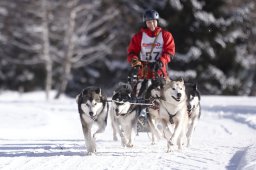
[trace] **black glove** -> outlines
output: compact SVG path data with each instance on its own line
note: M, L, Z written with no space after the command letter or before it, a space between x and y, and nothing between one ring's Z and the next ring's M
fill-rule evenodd
M155 63L155 68L154 66L155 71L157 71L163 67L163 64L160 60Z

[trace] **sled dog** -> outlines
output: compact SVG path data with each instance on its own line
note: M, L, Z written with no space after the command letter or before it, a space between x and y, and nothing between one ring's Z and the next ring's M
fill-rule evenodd
M76 99L78 106L78 111L80 115L80 119L84 136L87 149L89 155L90 154L96 152L96 134L104 131L106 127L107 123L108 110L109 108L107 101L107 97L103 95L101 88L97 87L88 87L84 89L83 89L81 93L77 95ZM99 126L98 127L98 128L94 133L92 127L95 125Z
M113 93L111 106L110 110L110 114L112 122L113 134L113 139L117 141L117 134L118 132L120 139L121 137L121 145L125 147L133 147L134 138L135 138L137 122L138 114L136 110L136 105L131 104L132 99L131 95L132 91L130 84L123 83L119 83L115 89Z
M163 137L167 139L167 152L177 150L178 148L181 149L186 143L186 134L188 122L187 105L187 100L184 81L182 80L170 80L163 85L158 85L154 87L152 85L148 90L147 95L151 96L155 100L153 101L154 105L153 108L149 108L149 115L153 120L157 120L161 122L161 132ZM156 126L149 121L150 126L152 131L154 135L158 135Z
M159 79L152 81L152 82L148 88L145 95L145 99L149 101L148 102L153 104L153 105L148 107L147 110L148 115L147 120L147 122L149 126L149 128L152 134L152 144L155 144L156 140L158 140L162 137L163 137L162 125L161 125L159 112L160 96L161 90L166 82L164 79Z
M187 138L187 145L188 147L191 143L191 138L193 134L197 124L200 118L201 114L200 96L200 93L198 89L197 90L197 85L195 84L190 83L186 83L186 87L187 103L187 107L189 119L188 125Z

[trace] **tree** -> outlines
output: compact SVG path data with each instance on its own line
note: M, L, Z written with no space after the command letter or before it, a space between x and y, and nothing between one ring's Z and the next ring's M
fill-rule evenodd
M46 74L45 87L46 96L47 100L49 98L49 94L52 87L52 77L53 79L52 72L53 62L50 56L50 52L49 35L49 31L48 27L49 23L48 18L48 1L46 0L42 0L42 25L43 29L42 33L43 45L43 54L45 65Z
M68 25L66 34L65 45L67 50L64 58L63 67L63 73L61 77L59 86L58 91L55 97L58 98L65 90L70 79L71 75L71 71L72 67L78 68L83 67L92 63L99 59L104 57L111 53L111 46L116 35L112 33L113 34L108 34L111 23L110 21L118 14L118 11L113 8L109 9L104 9L105 11L104 15L98 12L100 7L98 3L83 4L79 4L79 1L74 0L70 2L69 6L69 10Z

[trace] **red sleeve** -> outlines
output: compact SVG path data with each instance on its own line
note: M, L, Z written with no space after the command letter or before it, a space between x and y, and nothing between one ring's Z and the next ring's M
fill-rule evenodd
M128 58L127 58L129 63L133 60L131 59L137 58L138 60L141 49L141 45L142 33L141 31L137 33L132 37L132 38L128 47Z
M174 56L175 54L175 45L173 37L171 33L167 31L163 30L163 32L162 33L164 42L162 56L160 57L160 61L164 64L166 64L170 62L171 60L171 56Z

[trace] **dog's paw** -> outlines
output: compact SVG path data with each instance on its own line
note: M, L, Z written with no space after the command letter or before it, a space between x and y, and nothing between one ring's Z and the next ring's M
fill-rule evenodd
M170 146L173 146L174 144L174 142L170 139L168 142L169 147Z
M127 145L127 141L126 140L122 138L121 141L121 143L122 147L126 147Z
M176 145L172 145L170 146L169 144L167 151L168 152L173 152L178 150L178 146Z
M130 143L129 142L126 146L130 148L134 147L132 146L134 145Z
M92 155L96 153L96 149L88 149L87 151L87 155Z
M178 145L175 144L171 141L173 140L169 140L167 143L167 152L173 152L178 150Z

